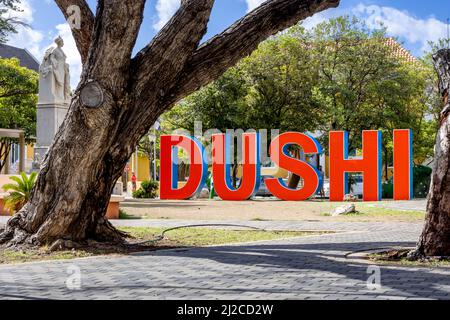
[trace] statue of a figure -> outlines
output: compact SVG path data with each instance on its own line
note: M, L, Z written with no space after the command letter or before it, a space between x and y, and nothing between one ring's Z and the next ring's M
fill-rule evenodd
M67 57L62 49L64 43L63 38L59 37L55 39L56 47L50 47L45 53L40 69L39 98L39 103L46 104L61 103L66 104L70 102L71 91L70 84L70 77L69 66L66 62Z

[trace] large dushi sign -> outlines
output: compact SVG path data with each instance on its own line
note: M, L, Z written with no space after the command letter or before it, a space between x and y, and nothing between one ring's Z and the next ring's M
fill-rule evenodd
M362 157L350 158L348 154L348 133L343 131L333 131L329 133L330 201L343 201L348 191L348 173L363 173L363 201L382 201L382 133L378 130L362 132ZM166 135L161 137L161 155L160 188L161 200L182 200L191 198L200 192L205 186L208 173L208 161L205 149L197 139L181 135ZM261 154L260 138L258 133L245 133L242 138L242 178L239 188L234 188L231 179L232 156L230 147L233 142L229 134L216 134L212 136L212 172L215 191L222 200L240 201L247 200L254 196L260 187L261 173L260 152ZM302 201L313 197L321 188L323 183L321 174L316 167L302 160L292 157L289 152L290 146L299 146L306 155L319 155L323 153L323 148L317 140L309 135L296 132L286 132L272 139L270 147L270 158L275 165L299 176L303 179L303 187L296 189L289 188L282 179L268 177L265 181L268 190L279 199L289 201ZM413 196L413 170L412 130L394 130L393 145L394 161L393 168L394 190L394 200L410 200ZM187 153L190 161L189 178L184 186L178 187L178 153L180 148Z

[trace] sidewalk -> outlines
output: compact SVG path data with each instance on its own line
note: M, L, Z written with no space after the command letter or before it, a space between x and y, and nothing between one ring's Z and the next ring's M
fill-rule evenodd
M60 261L4 266L0 267L1 298L14 299L48 298L53 299L236 299L413 299L419 298L434 299L450 299L450 268L417 268L382 266L371 266L363 261L346 258L349 253L367 249L414 245L420 234L421 224L359 223L329 224L309 222L248 222L266 228L323 229L336 228L355 231L350 232L263 242L214 247L170 250L124 256L98 257L68 261ZM142 224L154 226L184 225L184 221L155 221L127 220L119 224ZM380 271L381 287L371 287L369 279L374 271ZM74 270L81 274L81 287L71 287Z

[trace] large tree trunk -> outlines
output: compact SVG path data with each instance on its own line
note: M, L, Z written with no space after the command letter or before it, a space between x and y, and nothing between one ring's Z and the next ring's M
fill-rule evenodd
M450 256L450 106L449 102L450 84L450 50L440 50L434 57L435 67L439 76L439 89L444 98L444 108L441 114L440 125L436 140L434 164L430 191L427 209L426 223L418 244L417 250L412 255L413 257L434 256Z
M81 81L75 93L67 116L44 161L30 202L8 222L5 230L0 236L0 243L38 245L75 241L80 242L88 240L122 242L124 234L116 230L104 217L115 181L119 179L128 160L142 136L146 134L157 118L177 101L215 79L245 56L251 53L263 39L315 13L337 5L340 0L269 0L227 29L206 43L199 45L205 33L214 0L182 0L180 9L154 39L132 59L132 53L143 18L145 0L99 0L95 16L90 10L85 0L55 0L66 16L68 5L79 5L82 15L82 29L72 31L83 61L83 71ZM93 81L100 87L105 101L97 108L90 108L82 104L81 94L86 86L90 86Z
M8 222L6 229L0 237L0 242L9 241L12 245L24 243L40 245L52 243L57 240L65 240L80 241L86 239L121 241L123 234L115 230L104 216L107 208L114 183L119 177L132 151L136 134L133 127L121 127L122 123L130 116L129 110L135 103L126 89L130 76L129 69L131 51L142 20L143 0L137 0L130 3L116 3L123 15L123 20L117 19L115 11L105 7L105 1L99 1L97 15L104 18L96 24L92 32L93 41L98 44L91 47L88 59L85 63L81 81L74 95L66 118L54 140L53 144L42 165L30 202ZM98 108L88 108L83 105L80 98L80 91L95 79L102 89L105 102ZM124 139L122 135L129 135L129 140ZM119 44L117 37L124 38Z

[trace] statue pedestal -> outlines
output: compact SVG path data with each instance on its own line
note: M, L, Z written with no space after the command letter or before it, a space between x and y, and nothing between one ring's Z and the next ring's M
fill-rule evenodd
M38 103L37 110L37 129L36 127L37 139L35 149L35 161L38 165L44 160L45 156L53 142L55 136L63 122L68 111L69 105L68 103Z

